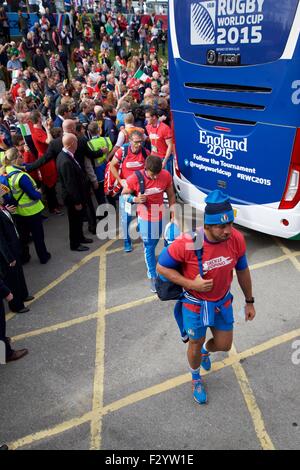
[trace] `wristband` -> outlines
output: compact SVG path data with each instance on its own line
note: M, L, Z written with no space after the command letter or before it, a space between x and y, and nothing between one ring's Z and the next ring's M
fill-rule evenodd
M132 203L134 203L134 196L133 195L129 195L127 199L127 202Z
M255 302L255 301L254 297L249 298L251 299L245 299L246 304L254 304Z

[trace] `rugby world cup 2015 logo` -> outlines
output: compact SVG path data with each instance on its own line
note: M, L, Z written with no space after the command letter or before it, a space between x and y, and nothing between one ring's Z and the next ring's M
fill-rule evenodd
M191 4L191 45L210 45L215 44L215 35L216 13L216 0L212 0L210 1L200 2Z

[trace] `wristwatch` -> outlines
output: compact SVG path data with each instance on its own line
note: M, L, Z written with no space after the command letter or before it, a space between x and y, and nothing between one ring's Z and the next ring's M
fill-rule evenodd
M255 302L255 301L254 297L252 297L248 299L245 299L245 302L248 304L254 304Z

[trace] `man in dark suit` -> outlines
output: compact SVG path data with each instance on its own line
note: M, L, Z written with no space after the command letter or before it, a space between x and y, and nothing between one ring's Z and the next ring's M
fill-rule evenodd
M24 302L29 302L35 298L29 295L21 261L21 247L19 237L12 217L6 207L2 205L0 196L0 269L1 277L6 285L13 294L13 300L9 302L9 307L12 312L25 313L29 311L29 307L25 307ZM12 206L9 210L13 210Z
M19 359L23 357L28 354L28 349L12 350L10 342L10 338L6 337L6 328L5 311L3 301L4 298L8 301L13 301L13 295L10 291L8 287L7 287L0 278L0 354L2 351L2 347L3 343L5 347L5 357L0 357L0 363L11 362Z
M62 196L68 211L70 248L73 251L87 251L89 248L81 244L83 243L92 243L93 240L85 238L83 234L83 213L87 198L84 174L80 165L74 157L78 144L76 135L71 134L64 134L62 141L63 148L57 157L56 163L60 181L62 186Z
M92 162L97 158L102 156L103 152L107 152L108 149L100 149L96 152L90 149L87 144L88 140L83 136L78 135L78 146L74 156L77 161L80 165L84 173L85 177L89 179L94 187L90 174L87 173L87 166L85 160L88 160ZM26 164L25 169L28 172L34 171L52 159L56 160L63 147L62 141L62 137L59 137L50 141L47 151L44 156L35 161L34 163ZM90 233L96 234L96 215L92 200L89 194L87 194L87 213ZM63 132L64 134L69 133L76 135L76 120L67 119L62 123ZM89 170L93 173L93 169ZM87 185L90 185L87 180Z

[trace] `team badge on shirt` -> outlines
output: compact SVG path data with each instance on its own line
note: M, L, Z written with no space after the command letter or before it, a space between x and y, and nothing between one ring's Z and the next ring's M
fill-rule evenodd
M211 270L222 267L228 265L229 265L232 263L233 259L229 257L224 258L226 257L220 256L222 257L215 258L207 261L203 263L203 269L204 273L205 273Z

